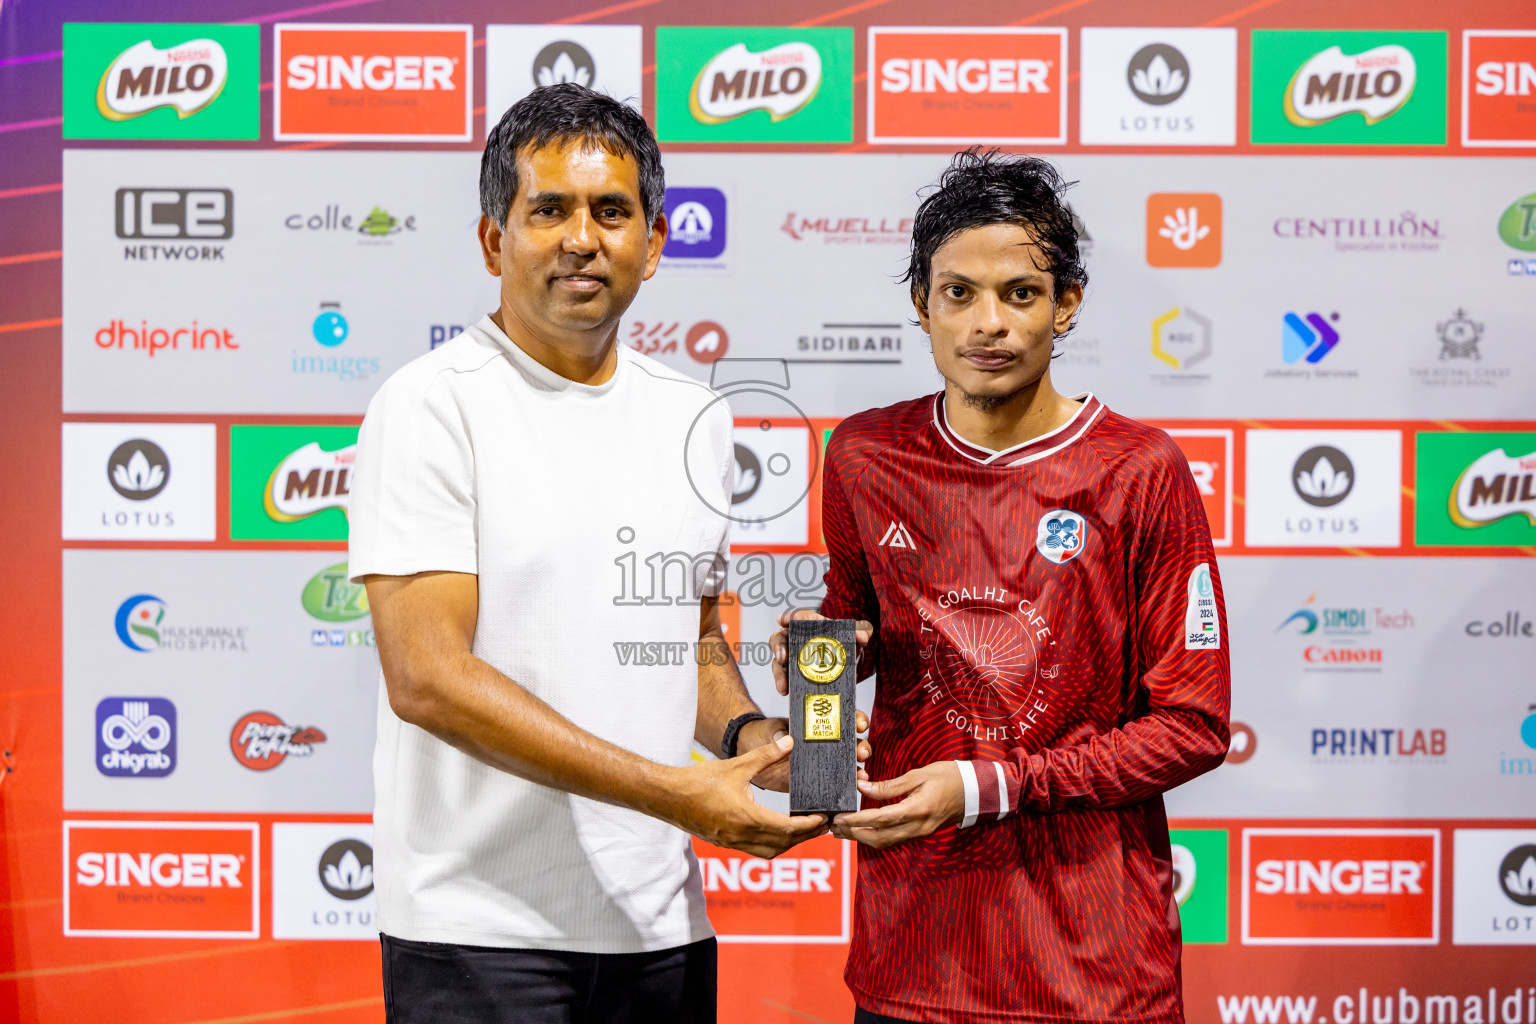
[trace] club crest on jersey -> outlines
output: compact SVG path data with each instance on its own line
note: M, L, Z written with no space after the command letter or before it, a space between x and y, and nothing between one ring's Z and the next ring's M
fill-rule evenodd
M910 533L905 524L892 519L877 546L887 546L893 549L906 549L915 551L916 546Z
M1036 544L1038 552L1053 563L1060 564L1078 557L1086 545L1087 538L1085 521L1082 516L1069 510L1057 509L1044 514L1038 523Z

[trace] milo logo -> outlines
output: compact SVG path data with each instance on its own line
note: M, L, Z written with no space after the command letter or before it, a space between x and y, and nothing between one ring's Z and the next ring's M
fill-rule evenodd
M708 61L695 79L690 97L690 111L697 120L709 124L719 124L755 110L766 110L773 121L783 120L802 109L814 98L821 83L822 65L820 52L810 43L796 41L782 44L760 52L751 52L744 43L738 43L717 54Z
M189 117L211 104L222 91L228 76L228 59L224 47L212 39L201 38L161 50L147 40L140 41L124 50L109 64L98 85L96 100L99 113L110 120L120 121L138 117L161 107L174 107L179 118Z
M1415 59L1411 51L1402 45L1388 44L1372 48L1358 54L1346 55L1339 46L1333 46L1309 58L1298 70L1288 86L1284 101L1285 117L1296 126L1311 127L1351 113L1360 113L1368 124L1377 123L1401 109L1413 94L1417 76Z

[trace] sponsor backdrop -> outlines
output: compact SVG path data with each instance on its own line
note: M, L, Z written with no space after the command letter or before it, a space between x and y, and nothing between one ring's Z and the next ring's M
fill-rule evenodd
M645 113L664 143L671 233L658 272L621 324L621 342L720 388L738 419L734 552L726 626L757 699L777 710L763 646L778 610L817 601L824 559L818 466L828 432L850 412L936 390L940 383L899 281L917 198L956 147L982 141L1055 159L1069 178L1091 280L1083 316L1053 365L1058 384L1168 429L1187 456L1218 546L1231 615L1234 739L1227 765L1170 795L1188 1017L1199 1024L1536 1024L1536 419L1536 22L1517 4L1303 4L1300 0L1022 3L794 0L727 6L693 0L405 3L401 0L215 0L202 4L0 4L0 404L7 482L0 520L9 584L0 596L0 1021L379 1021L369 767L379 669L365 592L346 580L347 512L358 422L381 380L493 309L497 291L475 248L479 147L504 109L538 85L572 80L605 90ZM825 836L770 862L696 844L722 951L722 1019L729 1022L848 1021L853 1007L842 981L858 851ZM667 563L633 558L593 595L666 595ZM615 672L661 656L640 642L616 653ZM882 543L912 542L897 523Z

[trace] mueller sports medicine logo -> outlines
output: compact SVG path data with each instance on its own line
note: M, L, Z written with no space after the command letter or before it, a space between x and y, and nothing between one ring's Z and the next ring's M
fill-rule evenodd
M1462 143L1469 147L1536 147L1536 33L1528 30L1500 31L1468 30L1463 33Z
M114 201L116 236L123 239L184 240L185 244L147 242L125 245L123 251L124 260L153 262L208 262L224 260L224 246L206 243L232 238L234 223L234 194L227 189L124 188L116 191Z
M913 223L911 217L825 216L814 217L790 210L779 230L795 241L819 240L825 244L884 244L907 245L910 239Z
M814 99L823 78L821 53L811 43L795 41L781 44L760 52L752 52L744 43L738 43L713 56L698 73L689 96L689 109L695 119L706 124L720 124L753 111L766 111L772 121L780 121L800 111Z
M318 442L311 442L285 457L272 472L263 495L264 508L271 519L281 522L293 522L332 508L346 509L349 495L349 478L356 459L356 444L334 451L324 450Z
M1335 829L1255 829L1243 830L1242 942L1254 945L1433 945L1439 942L1439 830Z
M999 28L969 29L872 27L869 31L868 137L872 143L933 143L1060 144L1065 142L1066 80L1066 32L1062 29Z
M1339 46L1333 46L1308 59L1297 71L1285 95L1284 108L1287 119L1297 126L1311 127L1353 112L1363 115L1366 124L1375 124L1400 110L1412 95L1418 77L1413 52L1403 46L1390 43L1347 56Z
M254 771L267 771L277 767L288 757L307 758L313 754L315 746L326 741L326 734L317 727L288 725L280 718L266 711L254 711L240 718L231 730L230 741L231 752L241 765Z
M472 27L456 25L329 25L279 24L274 28L275 66L280 69L274 91L274 138L424 142L469 141L472 136Z
M186 118L204 109L218 97L228 79L229 63L224 47L212 39L192 39L178 46L159 49L146 39L125 50L108 66L97 89L97 107L102 116L115 121L128 120L162 107L174 107L179 118Z
M110 697L98 703L95 715L95 739L96 767L101 774L111 777L159 778L171 774L176 768L176 708L172 702L164 698L144 697L134 698Z

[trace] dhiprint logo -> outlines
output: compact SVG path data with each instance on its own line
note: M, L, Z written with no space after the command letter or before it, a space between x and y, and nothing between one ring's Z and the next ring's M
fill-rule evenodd
M546 45L533 60L532 76L535 87L544 87L557 84L570 83L590 88L596 75L596 65L590 52L579 44L568 40L559 40Z
M164 621L167 610L163 600L148 594L139 594L129 598L119 606L115 619L115 630L121 642L131 650L142 652L157 650L161 645L160 627Z
M1316 364L1328 355L1339 343L1340 335L1329 322L1338 322L1339 316L1337 312L1329 313L1326 319L1316 312L1306 314L1305 320L1293 312L1287 312L1283 319L1282 344L1282 358L1286 364L1294 364L1304 359L1308 364Z
M1040 554L1055 564L1060 564L1079 557L1085 546L1087 538L1085 521L1081 515L1068 510L1058 509L1046 513L1038 522L1036 547Z
M317 727L288 725L275 715L264 711L256 711L247 714L235 723L230 736L230 746L235 759L243 766L254 771L267 771L277 767L289 756L302 759L313 755L315 745L326 741L326 734Z
M1155 42L1140 49L1131 59L1126 70L1128 84L1136 97L1146 103L1158 106L1169 104L1180 98L1189 86L1190 67L1184 55L1175 47Z
M172 774L176 765L176 709L172 702L163 698L143 697L134 698L110 697L98 703L95 714L96 736L96 767L101 774L111 777L159 778Z
M143 501L153 498L163 491L170 478L170 464L164 450L154 442L143 439L131 439L120 444L109 457L107 465L108 480L119 495L134 501Z
M373 850L369 844L355 839L342 839L329 846L321 856L318 866L319 879L325 890L336 898L349 901L362 899L373 892Z
M692 260L713 260L722 257L727 244L727 200L722 190L711 187L682 187L667 189L665 207L669 234L662 254L665 259Z
M1160 193L1149 195L1147 202L1146 258L1149 265L1156 267L1214 267L1220 264L1222 253L1222 200L1218 194L1172 194Z
M877 545L894 549L905 549L915 551L916 546L908 529L903 522L892 520Z
M1354 465L1346 454L1333 446L1316 446L1302 453L1293 466L1292 479L1297 496L1310 505L1317 507L1332 507L1347 498L1354 486Z

